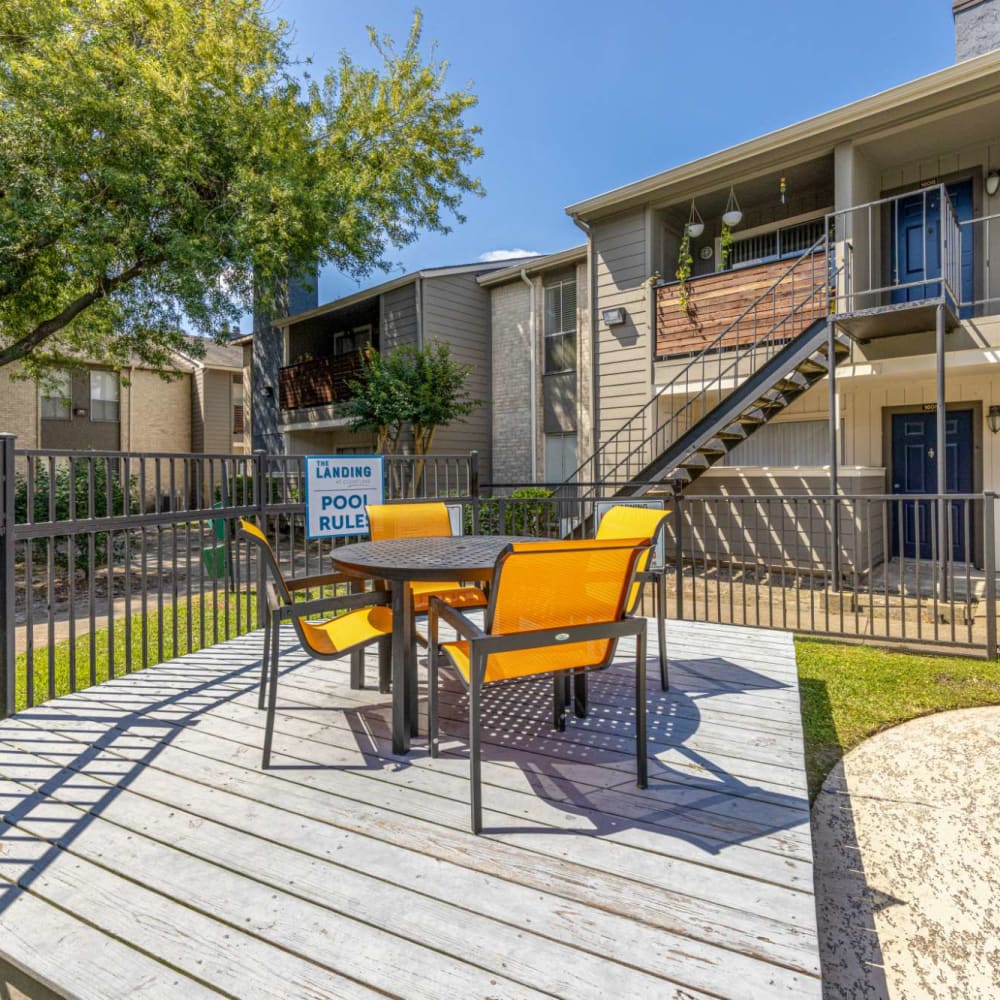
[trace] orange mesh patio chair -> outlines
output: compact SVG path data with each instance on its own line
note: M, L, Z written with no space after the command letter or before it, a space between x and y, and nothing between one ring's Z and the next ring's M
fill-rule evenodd
M637 537L648 537L656 541L670 512L669 510L625 505L616 505L606 512L601 519L595 537L599 540L607 540ZM653 584L656 612L659 661L661 686L664 691L668 690L668 668L665 627L666 615L666 598L664 572L649 571L648 567L653 555L652 547L643 556L637 565L636 580L631 589L625 613L634 614L639 603L643 583ZM585 691L582 697L585 715Z
M256 547L262 568L267 578L264 582L264 597L267 607L265 621L265 646L262 664L259 707L264 708L265 683L267 687L267 712L262 760L262 767L269 767L276 705L279 652L279 633L281 622L291 620L303 649L314 659L335 660L351 652L351 687L364 687L364 648L378 642L380 690L389 690L392 618L389 591L374 591L295 602L294 592L339 583L350 583L356 586L358 581L341 573L286 580L266 536L256 525L241 519L239 536ZM330 616L321 621L309 620L321 615Z
M429 738L432 757L438 756L438 669L442 653L469 691L470 763L472 832L479 833L482 828L480 745L480 708L482 685L548 674L553 676L555 701L554 724L559 730L565 727L565 682L571 673L606 668L612 661L619 638L636 636L636 704L637 780L640 788L646 788L646 621L627 614L627 606L638 562L653 543L647 537L624 540L521 543L508 546L497 560L483 629L436 597L430 599L429 628ZM438 644L439 621L449 623L458 633L457 641Z
M450 518L445 503L432 503L371 505L366 508L369 524L371 539L377 541L396 538L429 537L447 537L452 535ZM425 582L416 581L411 584L414 612L420 614L427 613L430 596L436 596L453 607L484 607L487 603L486 595L481 588L451 581Z

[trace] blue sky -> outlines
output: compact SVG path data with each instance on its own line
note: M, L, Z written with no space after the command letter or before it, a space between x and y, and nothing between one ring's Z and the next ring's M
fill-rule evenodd
M511 0L489 4L467 0L423 0L426 44L436 40L440 55L449 61L451 86L470 84L480 101L471 118L482 127L485 155L476 166L488 195L466 203L467 222L446 235L428 234L390 256L404 269L475 261L488 252L518 248L546 253L582 242L581 234L563 212L568 204L879 91L952 64L954 53L951 0L750 0L686 2L679 0ZM312 58L317 75L345 50L359 62L372 62L365 26L368 22L399 40L406 36L414 5L406 0L271 0L270 10L293 24L293 55ZM357 290L355 279L327 270L320 279L320 302Z

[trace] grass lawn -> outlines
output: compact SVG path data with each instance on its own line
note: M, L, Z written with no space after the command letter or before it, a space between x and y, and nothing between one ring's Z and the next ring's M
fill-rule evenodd
M108 680L112 657L116 676L195 651L227 638L227 604L229 638L256 627L256 601L252 593L249 597L220 593L216 596L209 594L192 597L190 613L186 602L173 606L165 603L162 616L157 613L155 603L151 599L146 642L144 650L140 616L134 616L129 630L123 618L114 622L113 637L109 656L109 629L105 627L77 638L74 644L67 640L55 643L51 666L48 647L35 648L32 660L33 700L35 704ZM25 708L29 701L27 694L28 666L27 653L16 656L16 711Z
M1000 703L1000 664L971 658L897 652L807 638L796 638L796 647L805 739L806 763L811 797L815 797L826 774L842 756L872 734L913 718L938 711Z

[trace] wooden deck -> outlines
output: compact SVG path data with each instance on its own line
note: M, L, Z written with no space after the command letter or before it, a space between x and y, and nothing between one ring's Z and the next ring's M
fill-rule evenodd
M0 957L59 995L87 997L251 997L574 998L817 997L821 996L808 805L792 638L787 634L717 625L669 623L673 691L664 695L654 677L655 628L650 642L650 789L634 787L628 657L591 682L591 718L571 721L563 735L550 731L550 682L524 683L488 690L484 708L484 836L469 834L464 698L456 681L442 696L445 755L432 762L419 739L409 758L394 758L389 743L389 698L348 688L347 664L312 663L286 637L274 770L259 771L262 720L254 693L262 638L253 635L54 701L0 723Z

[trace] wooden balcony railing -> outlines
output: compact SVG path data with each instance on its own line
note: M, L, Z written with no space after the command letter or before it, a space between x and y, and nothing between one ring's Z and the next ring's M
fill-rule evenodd
M357 351L340 356L310 360L281 368L279 374L279 401L282 410L287 410L328 405L346 399L349 395L348 382L359 375L361 368L361 357Z
M788 270L793 262L788 259L694 278L688 281L689 312L682 309L679 300L679 283L660 285L656 290L656 353L659 358L696 354L710 344L736 320ZM811 283L823 278L824 254L817 253L811 266L801 267L796 279L782 282L777 293L760 306L759 315L751 318L763 326L774 324L803 297ZM816 297L808 306L801 329L824 314L825 304L822 298ZM734 343L721 343L720 347L736 346L734 330Z

